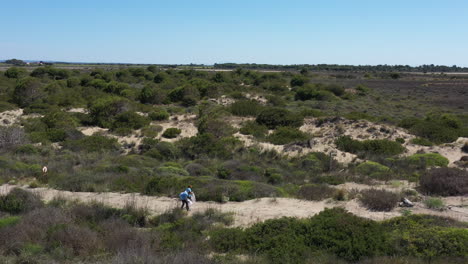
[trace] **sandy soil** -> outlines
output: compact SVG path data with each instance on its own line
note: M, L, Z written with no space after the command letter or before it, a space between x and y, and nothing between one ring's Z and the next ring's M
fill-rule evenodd
M176 115L171 117L166 121L157 121L150 123L153 125L160 125L163 129L162 131L157 137L160 141L173 142L183 138L197 136L198 130L194 123L197 115ZM172 127L180 129L182 131L180 135L176 138L170 139L162 137L163 132L167 129Z
M358 140L369 140L384 139L393 140L400 138L405 140L404 146L408 149L402 156L408 156L417 153L438 153L449 159L449 167L457 167L456 162L460 160L466 154L461 151L461 147L468 141L468 138L459 138L456 142L444 144L437 146L427 147L409 143L415 136L408 133L406 130L388 125L377 124L364 120L357 121L340 118L321 124L316 123L318 119L311 118L305 120L303 125L299 129L304 132L311 134L313 137L308 146L294 145L274 145L270 143L262 142L258 142L254 137L237 133L234 136L241 140L248 147L255 146L263 150L274 150L287 156L297 156L304 155L311 152L322 152L333 155L338 162L347 164L356 161L361 161L353 154L344 152L337 149L334 143L337 138L345 135ZM234 127L240 128L243 122L254 119L248 119L234 118L230 121Z
M256 101L263 105L265 105L269 102L268 101L264 96L255 94L246 93L245 96L248 99Z
M223 95L220 97L215 99L213 98L209 99L209 101L213 102L220 105L227 106L232 104L236 101L235 100L224 95Z
M229 202L222 204L211 202L196 202L194 205L190 214L212 208L218 209L224 212L233 212L235 221L234 226L249 226L255 223L269 219L279 218L284 216L293 217L304 218L312 216L322 211L326 208L338 207L342 207L359 216L375 220L384 220L401 215L401 208L397 208L390 212L372 212L360 206L357 200L338 202L330 200L320 201L308 201L289 198L263 198L241 202ZM175 198L147 196L136 194L112 193L114 192L102 193L76 192L61 191L45 188L28 189L40 195L45 201L49 201L55 197L59 197L70 200L77 200L83 202L88 202L97 201L113 207L121 208L130 203L134 203L138 207L143 207L148 209L150 213L155 215L163 213L179 205L179 201ZM451 207L443 211L432 210L425 208L422 203L415 203L415 207L410 209L413 214L424 214L437 215L447 217L461 221L468 222L468 197L449 197L443 199L446 205ZM8 193L12 189L18 186L10 185L2 185L0 188L0 194ZM353 185L349 187L357 187ZM340 186L344 188L347 186Z
M5 111L0 113L0 125L5 126L9 126L14 125L23 114L23 109L16 109L18 110L13 110Z

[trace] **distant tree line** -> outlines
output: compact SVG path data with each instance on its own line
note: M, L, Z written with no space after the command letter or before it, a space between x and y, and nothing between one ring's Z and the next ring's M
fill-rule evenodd
M309 71L341 71L345 72L350 71L363 71L367 72L371 71L386 72L464 72L468 71L468 67L460 67L456 65L451 66L437 65L432 64L428 65L413 66L405 65L349 65L327 64L320 64L312 65L306 64L284 65L258 64L253 63L249 64L225 63L214 64L214 69L235 69L239 68L250 69L286 70Z

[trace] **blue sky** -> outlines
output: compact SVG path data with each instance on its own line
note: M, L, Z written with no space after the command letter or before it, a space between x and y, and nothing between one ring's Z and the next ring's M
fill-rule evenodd
M0 46L0 59L14 58L87 62L174 63L200 63L209 64L220 62L287 64L406 64L412 65L433 64L468 66L468 0L435 1L431 0L315 0L291 0L287 1L263 0L212 1L194 0L158 1L86 0L74 1L0 0L1 23Z

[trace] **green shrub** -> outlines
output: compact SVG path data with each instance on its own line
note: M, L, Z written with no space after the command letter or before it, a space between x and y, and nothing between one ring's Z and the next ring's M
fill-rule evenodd
M154 217L155 218L150 219L150 223L155 226L159 226L163 224L176 222L180 219L187 215L186 214L185 211L181 210L177 207L178 208L173 208L172 210L168 210L161 214Z
M424 203L428 208L433 209L439 209L439 210L444 208L445 206L442 200L438 198L431 197L424 200Z
M385 140L366 140L362 141L354 140L348 136L343 136L338 138L335 142L337 148L343 151L365 156L372 155L391 156L403 153L405 149L402 145L397 142L393 141Z
M239 132L244 135L251 135L255 137L255 138L262 139L264 138L268 131L268 129L266 126L258 124L257 122L252 121L248 121L243 124L244 125L240 128Z
M460 169L452 168L435 168L426 172L421 176L420 181L420 185L421 191L427 194L434 195L449 196L464 195L468 194L468 172Z
M380 255L387 250L386 235L382 227L376 222L353 215L340 208L335 208L331 209L326 209L317 215L311 218L307 221L306 238L306 242L312 249L321 250L334 254L339 257L349 261L356 261L365 257L370 257Z
M303 117L298 114L295 114L285 109L281 108L267 108L259 113L256 119L256 122L262 125L266 126L270 129L274 129L281 126L300 127L303 122Z
M166 110L162 109L156 109L156 110L149 113L148 115L151 120L157 121L161 121L169 119L170 115Z
M400 200L400 196L393 192L383 190L375 189L369 189L367 190L361 191L361 195L359 199L364 206L370 210L375 211L390 211L397 206L397 204Z
M431 115L422 120L418 119L409 119L403 120L400 124L400 126L407 128L413 133L418 136L426 139L437 144L442 143L447 143L455 141L459 137L464 135L464 128L463 124L460 119L452 115L446 114L440 115Z
M162 126L156 125L155 126L151 125L149 126L143 127L141 130L141 134L146 137L151 138L155 138L162 130L163 129Z
M115 119L112 124L111 129L115 131L115 130L124 128L129 129L139 129L145 126L149 125L150 121L149 119L134 112L127 111L127 112L122 113L115 116Z
M176 128L169 128L167 129L163 132L162 137L167 138L174 138L178 137L181 133L182 131L180 129Z
M118 115L127 111L129 107L128 102L125 98L110 96L112 97L106 97L98 99L91 104L90 111L90 116L94 124L103 127L108 127L106 128L112 127L112 123L114 122L114 118Z
M156 171L162 176L188 176L189 174L185 169L181 169L183 168L176 166L178 167L167 165L166 165L159 167Z
M73 151L99 152L111 151L115 151L119 150L119 145L117 139L104 136L96 135L88 136L81 139L75 140L68 140L63 143L65 148L67 148Z
M415 154L411 156L407 157L407 159L410 163L411 164L417 165L423 167L431 167L436 166L441 167L445 167L449 164L449 160L443 156L437 153L427 153L425 154Z
M17 214L27 212L37 208L42 207L42 202L38 196L34 194L24 190L17 188L15 188L7 194L0 197L0 211L7 212L13 214Z
M28 77L26 78L20 79L14 89L13 94L13 101L21 107L26 107L36 102L44 96L43 85L39 80L35 78Z
M29 144L25 144L20 146L15 149L15 154L25 155L29 155L38 154L40 151L40 149L33 145Z
M307 109L309 108L301 110L300 114L304 117L320 117L325 115L322 111L315 109Z
M271 134L267 136L266 140L271 143L277 145L282 145L294 142L302 142L307 140L311 137L309 135L295 128L289 127L279 127Z
M246 243L245 239L245 234L241 228L216 228L218 229L211 230L209 234L211 239L209 241L211 246L215 251L219 252L228 253L232 253L238 251L244 247Z
M19 78L26 75L27 73L25 69L21 68L13 67L9 67L4 73L4 75L8 78Z
M0 229L6 227L14 225L18 223L19 222L21 218L18 216L8 216L10 217L6 217L0 218Z
M401 144L404 144L405 142L404 138L396 138L395 141Z
M302 86L308 82L308 78L304 76L299 75L295 75L291 80L290 83L291 87L300 86Z
M424 146L431 146L435 145L429 140L424 138L414 138L409 141L413 144Z
M371 161L367 161L360 164L356 167L356 172L362 175L368 176L372 178L379 179L384 179L391 173L390 168L379 163Z
M257 116L263 108L263 106L256 101L254 100L241 100L235 102L229 106L229 110L233 115L240 116Z

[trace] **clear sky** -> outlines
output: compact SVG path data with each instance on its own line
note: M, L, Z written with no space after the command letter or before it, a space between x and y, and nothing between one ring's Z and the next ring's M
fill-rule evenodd
M131 1L115 0L56 0L0 0L0 60L10 58L86 62L175 63L200 63L209 64L220 62L286 64L407 64L411 65L434 64L468 66L468 0L291 0L287 1L265 0L164 0L135 0Z

